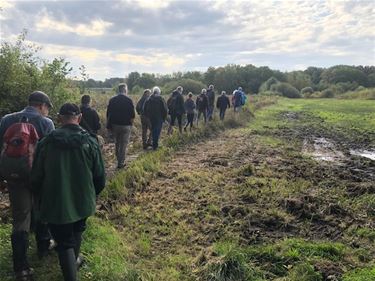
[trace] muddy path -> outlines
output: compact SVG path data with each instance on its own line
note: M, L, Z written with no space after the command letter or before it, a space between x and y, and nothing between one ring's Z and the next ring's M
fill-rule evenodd
M306 137L304 130L293 129L292 132L280 128L271 134L278 137L270 141L270 137L264 135L257 130L239 129L228 130L215 138L186 148L176 153L150 184L141 192L136 194L131 206L123 213L118 223L127 232L133 233L134 237L128 239L139 239L143 234L149 239L152 250L147 255L146 260L159 260L171 255L184 255L191 258L192 267L199 267L193 258L209 255L211 245L215 242L227 239L236 239L241 245L251 245L268 243L289 237L317 240L337 241L358 248L369 248L368 241L363 242L359 237L351 235L352 230L363 226L373 229L375 226L373 202L362 202L362 198L375 193L373 161L349 156L339 165L305 156L303 141ZM319 269L323 276L335 275L340 276L345 270L342 264L332 262L326 267ZM135 251L134 256L135 260L144 261L145 257ZM375 255L373 248L368 254L374 259ZM336 269L330 273L327 267ZM186 275L195 276L192 272Z

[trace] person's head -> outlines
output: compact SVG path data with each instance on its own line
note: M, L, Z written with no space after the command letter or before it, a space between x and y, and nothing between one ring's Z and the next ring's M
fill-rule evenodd
M193 96L192 92L189 92L188 94L188 98L190 98L190 100Z
M201 92L201 94L206 94L207 92L207 90L206 89L202 89Z
M238 90L241 91L242 91L242 87L238 87Z
M182 86L178 86L177 89L177 90L181 95L183 91L183 87Z
M31 106L37 109L43 116L47 116L49 112L50 108L52 108L53 107L51 102L48 96L43 92L39 91L35 91L29 95L28 102L29 106Z
M154 88L153 86L152 93L152 94L156 96L160 96L161 95L161 91L159 87L155 86Z
M221 93L222 95L226 95L226 91L222 91Z
M81 122L82 115L79 108L76 104L70 103L66 103L61 106L61 107L58 114L59 122L63 125L69 124L73 124L77 125Z
M212 90L214 89L214 87L211 83L211 85L209 85L209 89Z
M90 105L91 99L92 98L88 95L83 95L81 98L81 104L84 105Z
M149 97L151 93L151 90L149 89L145 89L143 93L143 94L145 97Z
M127 94L128 88L126 83L120 83L118 86L118 92L121 94L125 94L123 95Z

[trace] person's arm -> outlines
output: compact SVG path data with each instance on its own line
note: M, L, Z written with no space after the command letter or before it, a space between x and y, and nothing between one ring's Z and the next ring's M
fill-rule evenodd
M95 143L93 147L93 161L94 163L92 173L93 178L93 182L95 189L96 195L99 195L102 190L104 189L106 180L105 177L105 171L104 164L101 152L98 144L96 140Z
M109 130L113 129L112 128L112 126L110 122L112 121L110 119L112 104L110 99L108 106L107 105L106 118L107 118L106 127Z
M100 118L96 110L93 110L94 124L94 128L92 128L96 131L97 131L101 128L100 119Z
M165 121L168 113L168 110L167 105L164 99L162 97L162 115L163 121Z

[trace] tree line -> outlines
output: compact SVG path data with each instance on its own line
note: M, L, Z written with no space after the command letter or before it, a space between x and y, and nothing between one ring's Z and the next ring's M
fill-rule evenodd
M72 71L71 64L61 57L48 61L38 57L39 46L25 44L26 31L24 31L15 43L2 42L0 52L0 115L22 108L25 104L27 95L33 90L38 89L47 92L57 106L79 94L83 94L87 89L96 88L109 88L114 89L120 82L127 82L130 92L134 94L140 94L145 88L151 88L156 85L160 86L164 94L169 94L179 85L183 86L186 93L191 91L195 94L199 94L201 89L213 84L217 90L230 93L240 85L247 94L262 94L271 95L276 94L292 98L308 97L318 93L317 97L331 97L349 91L375 87L375 66L362 66L338 65L327 68L315 67L311 66L304 70L285 72L271 69L266 66L257 67L251 64L245 65L232 64L220 67L210 67L204 72L197 71L177 72L170 74L140 73L136 71L131 72L125 77L118 77L108 78L103 81L97 81L89 77L84 66L79 67L80 77L67 78Z

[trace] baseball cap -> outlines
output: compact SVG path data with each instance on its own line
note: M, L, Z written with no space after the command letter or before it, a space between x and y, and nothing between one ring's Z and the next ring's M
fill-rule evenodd
M28 101L31 102L44 103L48 105L49 107L53 107L53 106L48 96L44 92L40 91L35 91L29 95Z
M76 104L70 103L64 103L66 104L62 105L59 111L59 115L70 116L76 116L80 114L81 113L79 108Z

